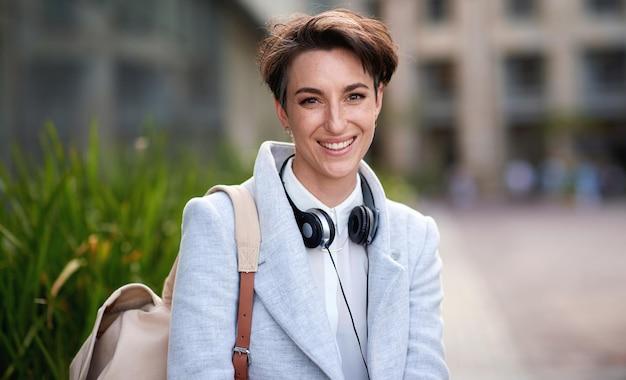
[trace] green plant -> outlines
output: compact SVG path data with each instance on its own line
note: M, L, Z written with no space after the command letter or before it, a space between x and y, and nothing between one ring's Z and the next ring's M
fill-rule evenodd
M375 170L388 198L396 201L413 205L415 204L418 198L416 187L412 186L404 177L392 174L383 170L375 169Z
M170 152L165 134L152 133L141 139L134 149L101 151L96 128L92 127L88 145L83 152L62 145L52 125L48 125L41 141L42 157L38 160L26 157L20 150L14 149L12 170L0 166L0 297L3 303L0 312L0 379L17 378L67 378L69 362L90 331L98 307L113 290L127 282L138 281L146 283L158 292L178 250L181 215L184 204L190 197L201 195L214 183L236 183L245 178L247 172L227 144L218 144L214 159L207 164L201 164L197 157L181 152Z

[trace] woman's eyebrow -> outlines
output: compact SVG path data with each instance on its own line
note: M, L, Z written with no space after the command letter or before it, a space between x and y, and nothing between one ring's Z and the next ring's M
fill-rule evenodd
M344 92L349 92L354 90L358 88L362 88L369 89L369 87L363 83L359 82L352 84L345 87Z
M318 95L322 95L322 91L316 88L310 87L302 87L297 90L294 95L296 95L300 93L313 93ZM348 86L345 87L344 92L349 92L359 88L369 89L369 88L366 84L359 82L348 85Z
M294 95L296 95L300 93L305 93L303 92L318 94L318 95L322 95L322 91L318 89L310 87L302 87L296 91Z

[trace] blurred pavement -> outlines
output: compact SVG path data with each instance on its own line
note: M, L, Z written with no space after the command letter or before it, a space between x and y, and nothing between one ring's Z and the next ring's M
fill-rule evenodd
M623 294L626 285L626 205L618 204L595 209L577 209L543 205L503 206L478 207L471 210L456 210L436 205L426 204L417 208L435 217L441 232L440 252L443 262L445 339L447 358L453 379L511 379L626 380L626 309Z

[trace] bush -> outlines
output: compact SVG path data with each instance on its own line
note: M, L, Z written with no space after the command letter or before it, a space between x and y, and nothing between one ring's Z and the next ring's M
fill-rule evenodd
M238 183L249 174L225 144L216 144L219 148L208 165L201 165L198 159L182 152L166 152L167 136L154 133L138 141L135 148L113 152L101 152L96 130L92 128L89 144L84 152L62 146L53 127L48 125L41 144L42 156L40 160L27 159L17 148L13 156L13 170L0 166L0 295L2 302L0 313L0 378L67 378L69 363L92 328L98 307L114 289L128 282L142 281L159 292L178 250L182 209L189 197L201 195L214 183Z

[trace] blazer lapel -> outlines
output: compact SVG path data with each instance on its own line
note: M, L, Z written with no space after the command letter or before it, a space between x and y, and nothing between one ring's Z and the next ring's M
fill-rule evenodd
M334 336L332 335L324 307L314 287L304 249L294 244L282 244L275 240L264 247L267 253L266 259L259 267L255 280L255 290L259 299L274 319L303 352L331 378L341 378L341 367Z
M408 342L408 324L409 304L408 291L406 285L402 284L402 280L406 280L406 269L395 259L399 256L391 250L389 225L389 217L386 205L386 197L378 180L367 164L361 163L361 171L372 188L375 204L380 212L377 236L367 250L369 264L368 283L368 345L367 360L371 378L401 378L404 370L404 364L406 356L406 345L402 342Z
M256 161L254 173L254 191L259 214L262 238L258 272L255 277L255 291L258 298L279 325L303 352L331 378L342 378L342 371L335 339L330 328L323 303L319 296L314 284L306 255L306 251L298 229L287 201L275 166L290 154L283 146L280 152L285 157L277 157L275 161L270 151L270 147L266 142L262 146Z

